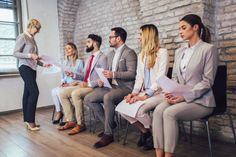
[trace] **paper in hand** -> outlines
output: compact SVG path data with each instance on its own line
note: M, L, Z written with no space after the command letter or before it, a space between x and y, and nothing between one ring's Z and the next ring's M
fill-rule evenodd
M191 87L186 85L181 85L174 81L168 78L167 76L163 75L159 77L157 81L158 85L162 88L163 92L170 93L172 93L174 95L183 95L185 93L189 92L191 89Z
M99 77L104 83L104 87L112 88L108 80L103 74L104 69L102 68L95 68L96 71Z

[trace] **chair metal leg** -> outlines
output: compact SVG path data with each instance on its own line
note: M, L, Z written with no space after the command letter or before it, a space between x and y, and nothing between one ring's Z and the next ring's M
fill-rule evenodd
M94 124L93 133L94 135L96 130L97 119L95 114L93 110L92 111L93 116L94 120Z
M91 134L92 130L92 111L89 107L89 131Z
M227 112L227 114L229 118L230 122L230 126L232 130L234 138L234 142L236 145L236 137L233 123L233 119L232 118L231 113Z
M128 129L130 124L127 120L127 123L126 127L125 136L123 141L123 145L127 144L126 143L127 136L128 132Z
M120 133L120 126L119 117L119 113L116 112L115 115L115 120L117 123L117 138L119 139L117 139L119 143Z
M54 119L54 117L56 109L54 105L53 107L53 111L52 118L52 122Z
M190 121L190 144L192 144L192 131L193 127L192 129L193 125L193 121Z
M187 141L187 135L185 129L184 122L182 121L180 121L182 128L185 138L185 141Z
M209 128L209 124L208 120L204 120L205 125L207 130L208 139L209 147L209 156L212 157L213 157L212 150L211 141Z

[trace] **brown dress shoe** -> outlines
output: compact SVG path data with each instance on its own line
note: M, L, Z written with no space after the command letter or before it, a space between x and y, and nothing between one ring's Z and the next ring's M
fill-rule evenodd
M85 125L77 125L67 134L70 135L74 135L86 130L86 129Z
M100 140L94 144L94 148L100 148L108 145L114 141L113 136L114 135L108 135L104 134Z
M64 126L59 127L58 130L61 131L73 128L74 126L75 128L76 123L74 122L66 122Z

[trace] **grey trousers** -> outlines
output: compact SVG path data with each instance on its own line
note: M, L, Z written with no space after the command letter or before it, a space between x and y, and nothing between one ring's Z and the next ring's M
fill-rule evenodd
M213 109L214 108L206 107L204 106L199 104L182 102L174 105L171 105L164 101L155 108L153 115L153 120L152 124L153 128L153 135L154 147L157 148L164 150L165 152L174 153L175 148L177 144L179 131L178 122L178 120L182 120L187 121L194 120L205 117L206 116L212 113Z
M113 134L112 130L112 126L114 126L114 122L115 108L117 104L123 100L124 96L125 96L132 91L128 88L124 88L113 88L112 89L108 88L95 88L92 92L85 96L84 101L84 105L88 105L94 112L96 117L102 122L104 123L104 133L108 135L112 135ZM101 103L104 103L104 109L103 107Z

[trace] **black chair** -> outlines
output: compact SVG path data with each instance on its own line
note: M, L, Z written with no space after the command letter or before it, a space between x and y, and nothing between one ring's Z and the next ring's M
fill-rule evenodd
M215 79L214 84L212 88L214 94L216 105L212 114L201 119L199 120L204 123L206 128L207 132L209 147L209 156L211 157L213 156L212 152L212 148L210 136L209 125L209 118L219 115L228 115L230 122L230 126L232 130L235 144L236 144L235 130L234 129L232 117L230 112L228 111L227 110L227 97L226 93L227 87L227 67L225 66L219 66L217 72ZM192 131L193 123L194 122L190 121L190 143L192 143Z

